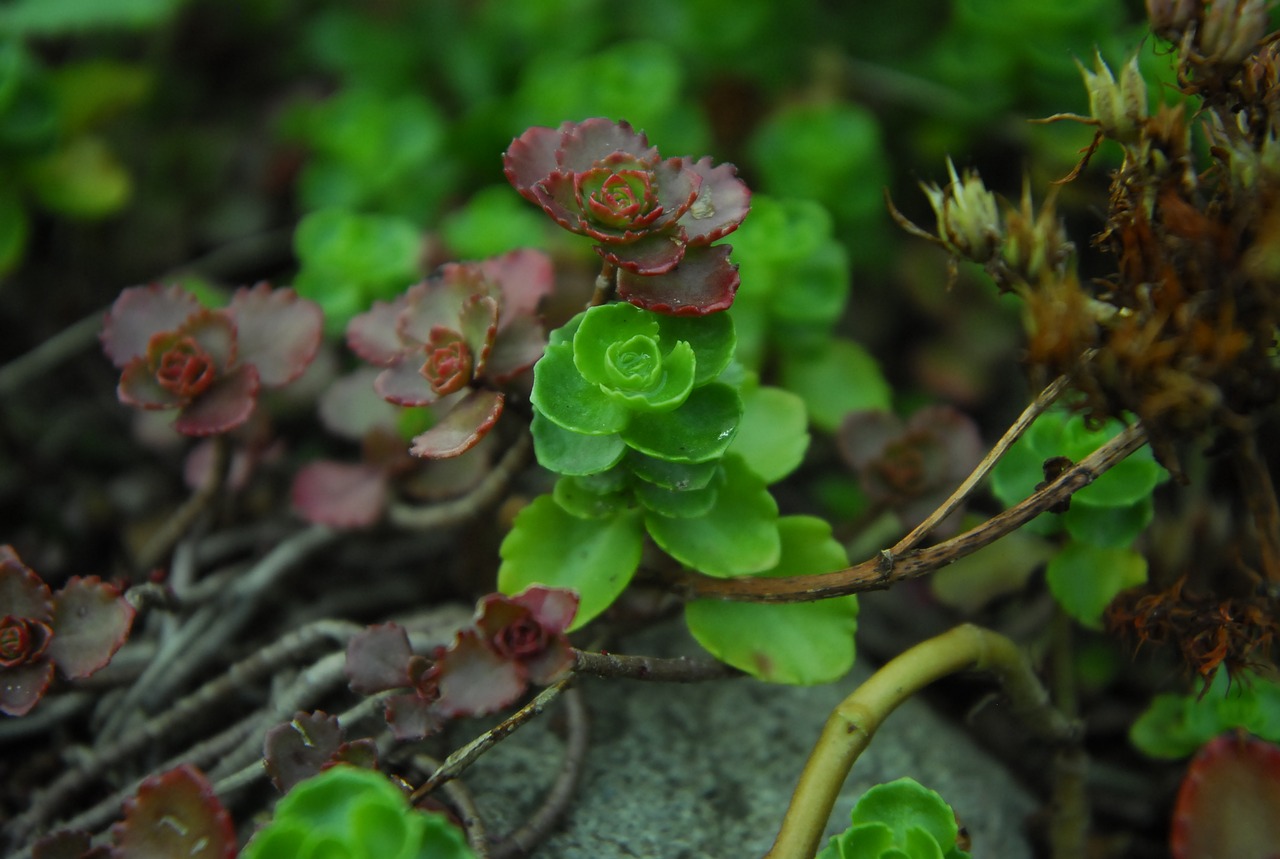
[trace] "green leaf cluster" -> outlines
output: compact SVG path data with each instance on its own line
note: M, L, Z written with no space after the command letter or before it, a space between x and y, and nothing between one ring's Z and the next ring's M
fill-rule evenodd
M440 814L420 811L411 807L405 794L379 772L340 764L296 785L277 805L271 822L257 832L241 854L242 859L317 859L340 856L357 859L475 859L461 831Z
M1066 513L1044 513L1027 527L1045 536L1062 531L1071 539L1049 562L1046 573L1048 584L1056 599L1069 614L1084 625L1099 629L1103 610L1120 591L1146 582L1148 568L1144 557L1132 549L1132 545L1154 516L1153 490L1169 476L1156 461L1149 447L1144 446L1072 496ZM1123 430L1123 423L1114 419L1092 430L1082 416L1058 408L1043 413L997 464L992 473L992 490L1005 505L1012 505L1032 494L1045 479L1045 461L1064 456L1073 463L1081 460Z
M940 795L908 777L870 788L857 802L851 814L852 826L831 839L816 859L968 859L969 854L957 846L958 828L953 811Z
M1131 726L1130 739L1140 751L1154 758L1174 759L1189 756L1210 740L1224 732L1240 729L1271 742L1280 742L1280 683L1249 674L1232 676L1230 672L1218 671L1207 688L1196 694L1162 694L1155 697L1149 707Z

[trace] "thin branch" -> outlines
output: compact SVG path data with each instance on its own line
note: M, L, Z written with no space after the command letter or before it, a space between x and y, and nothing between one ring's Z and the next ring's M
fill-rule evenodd
M1048 486L975 528L929 548L912 550L899 556L887 550L859 564L829 573L777 578L749 577L721 579L684 571L667 575L667 584L686 599L712 598L725 600L759 602L789 602L819 600L865 591L885 589L897 582L926 575L982 548L1010 533L1091 483L1146 442L1146 433L1139 424L1127 428L1063 474Z
M1061 376L1049 385L1023 412L952 495L925 520L897 543L890 551L893 556L897 557L914 548L942 521L963 503L1013 444L1017 441L1038 416L1057 400L1067 386L1068 376Z
M532 448L531 436L527 431L523 431L499 460L481 480L462 497L426 506L414 506L401 503L393 504L389 511L389 520L399 527L423 530L449 527L473 518L478 512L494 503L515 475L526 463Z
M576 790L587 751L589 736L589 721L586 707L579 689L569 688L564 695L567 717L567 740L561 767L551 787L539 807L523 825L494 844L491 854L492 859L510 859L525 855L548 836L565 812Z
M599 677L683 683L732 678L743 676L742 672L723 663L712 660L696 660L685 657L665 658L585 651L574 649L575 660L574 673L581 675L590 675Z
M445 783L442 787L460 820L469 846L477 859L493 859L489 849L489 838L482 818L479 813L470 790L460 781L452 780ZM414 755L413 761L416 767L423 772L428 773L438 770L441 762L430 756L422 753Z
M140 550L135 560L136 568L145 573L161 562L217 497L222 490L229 468L230 457L229 450L230 444L226 435L217 435L212 438L213 454L210 468L205 480L180 507L173 512Z

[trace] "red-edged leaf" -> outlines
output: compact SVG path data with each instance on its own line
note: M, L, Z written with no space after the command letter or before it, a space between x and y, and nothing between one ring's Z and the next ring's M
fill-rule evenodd
M47 654L65 676L75 679L87 677L107 664L128 637L136 611L123 597L117 587L103 582L97 577L82 578L77 576L70 579L64 587L55 594L52 627L54 634Z
M540 655L524 662L530 682L540 685L545 685L555 682L568 674L575 667L576 659L572 647L562 635L553 639Z
M491 429L503 411L504 395L500 392L477 389L471 391L434 426L414 438L410 453L416 456L433 459L449 458L461 455L475 446Z
M499 327L504 328L514 321L528 317L536 313L543 299L551 293L554 287L554 273L551 258L543 252L532 249L518 249L483 261L480 265L485 276L500 286L502 303Z
M346 337L349 348L364 360L379 366L389 363L406 348L398 332L398 318L408 302L404 295L391 303L375 301L369 310L352 318L347 326Z
M427 343L435 329L441 327L458 330L464 305L474 294L487 294L487 284L475 263L450 263L441 267L438 272L424 282L411 287L406 294L406 306L397 321L397 330L403 343L410 345Z
M31 710L47 690L53 678L54 670L52 662L46 660L32 664L27 664L0 670L0 711L11 716L22 716Z
M396 430L400 410L381 396L374 387L379 372L376 368L362 367L333 381L320 397L319 412L321 421L330 432L353 441L361 441L370 431L379 430L392 432Z
M371 626L349 639L344 670L352 690L359 694L370 695L387 690L410 685L408 666L412 653L405 629L394 622Z
M1202 747L1193 760L1179 791L1174 812L1170 841L1172 859L1216 859L1221 856L1236 859L1274 859L1280 845L1280 747L1252 737L1230 734L1219 737Z
M0 616L11 616L32 619L48 623L52 617L53 604L50 590L36 573L24 565L10 546L3 546L7 551L6 555L0 558Z
M36 841L32 848L32 859L108 859L110 852L106 846L93 847L90 834L80 830L65 830L47 835Z
M205 436L227 432L247 421L255 406L259 385L256 369L250 365L241 365L217 380L211 388L195 400L183 408L173 425L176 430L188 436Z
M580 600L576 592L568 589L533 586L510 598L512 602L529 609L535 619L551 634L559 634L567 630L577 612Z
M179 327L174 334L189 336L208 354L219 371L224 370L235 362L239 355L237 340L237 325L235 320L220 312L203 310L190 318Z
M394 737L398 740L418 740L438 732L445 724L446 718L432 703L416 695L394 695L386 699L385 717Z
M232 297L228 310L235 320L239 363L254 365L258 372L260 383L268 387L279 387L299 377L315 357L321 341L323 322L322 310L316 303L299 297L292 289L273 290L264 282L250 288L242 288Z
M616 152L624 152L649 165L655 164L659 158L657 148L649 146L646 134L638 132L626 121L615 122L606 118L594 117L576 123L566 122L559 127L562 134L557 158L560 169L569 172L582 172Z
M375 379L375 389L380 396L392 403L404 406L424 406L434 404L440 398L420 371L424 361L424 354L419 350L401 352Z
M299 713L289 722L278 725L267 732L264 742L264 764L270 778L281 793L286 793L297 783L319 773L325 764L337 754L343 743L342 731L337 718L320 711L309 713Z
M683 213L680 222L690 246L707 245L735 231L750 210L750 192L746 184L736 176L736 168L731 163L712 167L712 159L707 156L687 166L703 179L694 203Z
M124 367L117 389L118 399L123 403L140 408L152 410L177 408L183 404L184 398L160 385L147 358L143 356L135 359Z
M736 265L727 262L731 247L727 245L718 245L706 248L690 248L678 266L666 273L654 276L640 276L626 270L618 271L618 297L642 308L662 314L681 316L705 315L727 309L732 305L740 281Z
M684 257L686 244L683 239L682 231L676 229L666 232L648 234L634 241L623 244L596 245L595 250L604 259L622 269L619 273L619 286L621 287L623 273L631 275L631 280L646 282L655 276L677 272Z
M531 316L523 316L512 319L505 327L500 328L492 346L484 372L485 376L500 384L505 383L532 366L540 359L547 345L547 336L539 320Z
M472 379L484 373L494 339L498 331L499 302L489 295L476 294L470 297L464 304L460 314L458 331L472 353Z
M474 629L460 631L451 647L436 660L438 698L433 706L445 717L486 715L509 706L524 692L527 685L525 668L517 662L505 659L489 648Z
M157 333L176 330L187 319L201 310L201 306L195 297L179 287L154 284L124 289L107 312L100 338L106 355L118 367L123 367L135 358L146 354L149 341Z
M378 769L378 751L376 742L370 738L362 738L352 741L342 743L327 762L321 768L325 769L340 764L347 764L367 769Z
M557 168L556 156L564 130L545 127L532 127L513 140L503 155L504 173L515 189L529 200L537 202L532 187Z
M146 779L140 785L136 795L125 803L123 820L112 828L116 859L233 859L237 850L234 827L228 813L219 801L206 777L195 767L186 764Z
M293 508L307 521L337 528L357 528L370 526L381 518L388 498L388 476L383 469L371 465L328 461L319 461L307 464L296 473L292 486L291 497Z

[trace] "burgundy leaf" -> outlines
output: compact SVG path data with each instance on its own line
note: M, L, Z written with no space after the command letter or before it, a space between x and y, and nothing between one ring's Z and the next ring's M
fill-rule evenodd
M371 309L352 318L347 326L346 337L349 348L365 361L379 366L387 364L397 357L404 349L397 327L399 317L407 305L407 296L402 296L393 303L374 301Z
M619 286L621 287L623 273L631 275L631 280L647 282L653 276L675 272L685 256L685 243L681 231L648 233L633 241L623 244L596 245L595 250L604 259L622 269L619 275ZM600 234L588 232L595 238L601 238Z
M696 199L681 217L680 224L685 230L688 242L692 246L709 244L736 230L750 210L750 192L746 184L737 178L736 168L731 164L723 164L713 167L711 157L705 157L689 165L703 180Z
M568 674L575 667L576 659L573 650L568 641L561 636L553 639L544 651L536 657L523 661L530 681L539 685L545 685L555 682Z
M385 712L386 719L394 737L398 740L418 740L438 732L445 724L446 718L432 703L417 695L395 695L387 698Z
M290 496L294 508L306 521L338 528L358 528L370 526L381 518L387 502L389 491L388 476L384 469L371 465L325 461L308 463L295 475Z
M410 453L415 456L432 459L455 457L465 453L477 444L490 430L501 414L505 397L501 392L477 389L471 391L434 426L414 438Z
M431 405L439 399L439 395L433 390L429 382L420 371L424 362L424 355L420 350L409 352L403 352L389 363L375 380L375 389L383 398L392 403L404 406L420 406Z
M196 400L184 407L174 423L175 430L190 436L205 436L227 432L247 421L255 406L259 383L256 369L250 365L241 365L217 380L213 386Z
M118 399L125 404L152 410L177 408L185 403L185 398L161 385L155 371L145 356L135 359L124 367L117 389Z
M506 659L488 647L476 631L468 629L459 632L453 644L436 662L438 674L436 684L440 696L433 706L445 717L486 715L509 706L524 692L527 685L525 668L517 662Z
M703 315L724 310L731 306L740 282L736 265L727 262L731 247L727 245L718 245L707 248L690 248L678 266L665 274L654 276L640 276L626 270L618 271L618 293L619 297L641 308L668 315L686 316Z
M426 281L410 288L406 294L406 304L397 321L397 331L404 346L411 346L427 342L433 330L441 326L458 330L464 305L472 295L487 293L487 283L473 264L451 263L441 267L438 272Z
M901 436L905 428L901 419L892 412L880 410L860 410L845 415L836 436L838 450L846 461L856 469L862 469L880 456L889 442Z
M30 711L41 698L51 683L54 672L53 664L46 660L32 664L26 664L11 668L0 670L0 711L11 716L21 716Z
M190 337L207 354L218 371L222 371L230 367L239 360L238 334L235 320L221 313L207 310L203 310L190 318L169 335L178 338ZM163 333L153 338L148 354L156 350L158 344L165 342L166 337Z
M559 634L567 630L578 610L579 598L575 591L561 588L550 588L542 586L533 586L510 598L512 602L528 608L536 620L551 634Z
M635 131L631 125L625 121L614 122L606 118L594 117L576 123L566 122L559 127L562 134L557 160L560 168L568 172L580 172L588 169L598 162L617 152L629 153L638 160L652 164L658 160L658 149L649 146L645 133Z
M0 618L0 669L11 669L23 665L36 663L42 660L52 638L52 628L47 624L34 618L5 615Z
M115 365L122 368L132 360L146 354L150 340L155 334L175 330L186 320L201 310L201 306L194 296L177 286L164 287L158 284L123 289L107 313L100 338L105 352Z
M480 262L483 273L488 279L498 284L501 290L502 303L499 327L503 328L515 321L529 318L536 313L542 300L552 292L554 285L554 275L552 262L549 256L541 251L530 249L518 249Z
M228 813L219 801L206 777L195 767L186 764L146 779L140 785L136 795L125 803L123 820L111 829L116 845L115 859L233 859L237 851L234 827Z
M1209 742L1195 756L1179 791L1173 817L1170 844L1173 859L1212 859L1217 856L1238 859L1270 859L1276 855L1280 835L1280 747L1249 736L1228 734Z
M468 382L484 373L493 341L498 331L499 302L489 295L473 295L464 304L460 313L458 330L469 349L473 360L467 380Z
M556 155L563 137L563 130L544 127L532 127L512 142L503 156L505 174L515 189L532 202L538 202L532 190L533 186L558 168Z
M0 616L8 615L48 622L52 617L52 595L49 589L36 573L23 564L10 545L0 547L4 554L0 556Z
M407 634L402 626L392 623L371 626L353 636L348 643L346 661L344 670L352 690L359 694L370 695L390 689L411 685L407 666L412 655Z
M270 778L281 793L286 793L299 782L319 773L326 763L332 760L343 744L342 732L337 718L320 711L312 713L299 713L289 722L278 725L267 732L264 742L264 764Z
M547 337L540 322L532 316L514 317L507 326L500 329L488 357L485 376L500 384L507 382L536 363L544 353L547 343Z
M106 846L93 847L90 834L81 830L65 830L47 835L36 841L32 848L32 859L108 859L110 852Z
M260 383L267 387L279 387L299 377L315 357L320 345L324 318L318 304L298 297L292 289L272 290L265 282L250 288L242 288L232 297L228 310L235 320L239 362L254 365L258 372Z
M72 578L54 597L54 612L51 624L54 635L48 651L49 657L67 678L78 679L87 677L107 664L128 637L136 611L124 598L117 587L105 583L96 577L82 578L77 576Z
M353 441L359 441L372 430L396 431L399 409L380 396L373 386L379 372L376 368L362 367L333 381L320 397L319 412L321 421L330 432Z

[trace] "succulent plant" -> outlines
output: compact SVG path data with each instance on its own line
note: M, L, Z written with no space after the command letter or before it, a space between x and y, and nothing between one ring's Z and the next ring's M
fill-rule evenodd
M347 328L348 345L363 359L383 368L375 383L376 390L390 402L406 407L439 404L449 409L437 424L414 438L411 453L425 458L445 458L460 455L473 447L490 430L502 412L505 394L498 389L539 360L547 340L536 314L537 306L553 287L550 258L538 251L522 249L480 262L450 263L391 303L375 302L371 310L354 318Z
M322 334L322 317L319 307L288 289L272 290L265 284L238 290L225 309L205 309L196 297L180 287L155 285L126 288L109 309L101 336L105 353L122 372L117 394L122 402L147 410L180 409L174 428L187 435L204 436L227 432L249 420L261 387L280 387L299 377L316 355Z
M51 684L56 666L69 679L85 678L107 664L129 634L135 611L115 587L94 578L73 577L56 594L23 562L10 546L0 546L0 712L13 716L23 716L35 706Z
M900 779L872 787L858 800L851 814L852 826L830 840L816 859L968 859L969 854L958 845L959 829L953 812L940 795L909 778Z
M272 820L255 834L241 854L242 859L316 859L335 856L387 859L475 859L462 833L441 814L414 810L404 793L377 771L340 764L296 785L277 805Z
M565 634L578 610L578 597L571 591L533 586L515 597L491 594L479 600L474 625L457 633L451 645L436 649L429 659L412 653L405 630L393 622L374 626L353 637L348 646L346 672L353 690L362 694L373 694L390 689L412 687L412 693L389 697L386 711L389 724L398 739L419 738L435 731L450 717L484 715L511 705L531 683L548 684L571 668L575 659Z
M1273 859L1280 843L1280 817L1275 813L1280 804L1280 747L1241 733L1231 732L1210 741L1196 755L1189 767L1178 794L1171 827L1170 850L1173 859L1210 859L1229 856L1233 859Z
M679 157L663 159L644 134L633 129L628 123L593 117L579 123L567 122L557 128L533 127L514 140L504 155L505 174L519 193L545 210L561 227L596 240L595 250L607 263L618 268L618 296L640 307L672 315L700 315L729 308L738 286L737 269L728 262L729 247L710 244L735 230L749 211L750 192L730 164L713 165L710 158Z

